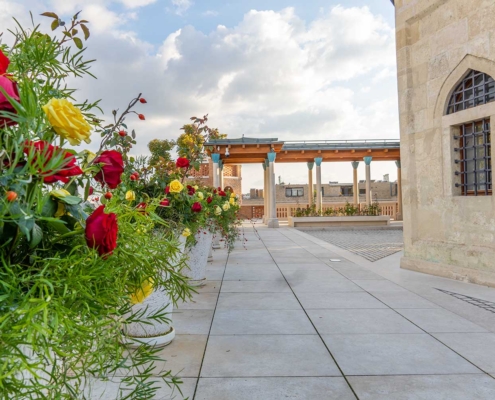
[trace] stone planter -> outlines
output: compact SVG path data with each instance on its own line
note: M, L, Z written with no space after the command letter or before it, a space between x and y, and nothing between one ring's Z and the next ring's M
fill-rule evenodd
M312 228L331 227L353 227L376 226L386 226L390 224L390 216L353 216L331 217L296 217L288 216L288 222L290 227L308 227Z
M212 240L213 236L212 233L206 230L200 230L200 232L195 234L197 242L194 246L186 250L186 254L189 258L187 262L187 266L183 271L184 275L188 277L192 286L199 286L203 284L206 279L206 268L209 254L212 244Z

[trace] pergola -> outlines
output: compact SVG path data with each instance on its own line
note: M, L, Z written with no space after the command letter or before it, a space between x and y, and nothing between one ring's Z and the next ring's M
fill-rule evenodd
M313 188L313 178L312 169L316 163L316 203L317 209L321 210L322 205L321 186L321 162L351 162L354 170L354 177L353 181L354 204L358 202L358 188L357 169L360 161L364 161L366 165L366 203L371 204L370 187L371 189L370 167L371 161L395 161L398 169L398 193L399 215L402 214L401 180L400 161L400 140L348 140L338 141L334 140L314 141L282 141L277 138L243 138L211 140L204 145L213 162L213 179L215 187L220 184L224 164L247 164L258 163L262 165L265 172L264 180L265 206L265 221L269 227L279 227L276 211L274 163L293 163L306 162L308 169L308 187Z

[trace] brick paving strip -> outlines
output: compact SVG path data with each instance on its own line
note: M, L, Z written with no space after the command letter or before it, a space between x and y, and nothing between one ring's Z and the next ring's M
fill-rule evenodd
M330 230L312 230L298 229L304 232L326 242L347 250L372 262L379 260L403 250L403 230L395 228L393 229L352 229Z

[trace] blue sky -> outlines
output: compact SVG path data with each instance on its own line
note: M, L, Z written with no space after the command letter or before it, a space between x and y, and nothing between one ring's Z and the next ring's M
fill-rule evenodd
M0 29L13 27L12 15L28 24L30 10L35 15L52 10L65 18L80 10L84 18L89 20L92 34L88 44L87 56L98 60L92 70L99 79L73 83L80 89L76 94L78 100L100 100L107 116L113 108L124 107L129 99L141 91L148 101L145 122L129 121L138 134L137 154L146 154L148 142L155 138L176 138L191 115L210 114L209 125L234 138L242 135L256 137L276 137L287 140L399 138L395 47L394 8L389 0L311 0L234 0L0 0ZM332 163L322 166L323 181L351 182L352 177L351 163ZM307 178L306 166L286 164L275 171L285 182L304 183ZM261 165L248 165L243 168L243 192L263 185ZM392 181L397 177L394 162L380 163L372 163L372 179L380 179L389 172ZM359 177L364 180L364 165L360 165ZM37 17L47 29L47 20ZM10 40L5 32L4 41Z

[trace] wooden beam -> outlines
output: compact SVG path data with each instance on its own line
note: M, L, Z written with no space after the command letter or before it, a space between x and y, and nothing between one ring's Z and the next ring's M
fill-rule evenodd
M384 151L386 154L389 150L390 149L384 149Z
M368 149L367 152L370 153L373 151L370 149Z
M355 153L355 150L353 149L352 148L351 153Z
M335 150L335 153L338 153L339 151L340 150Z

